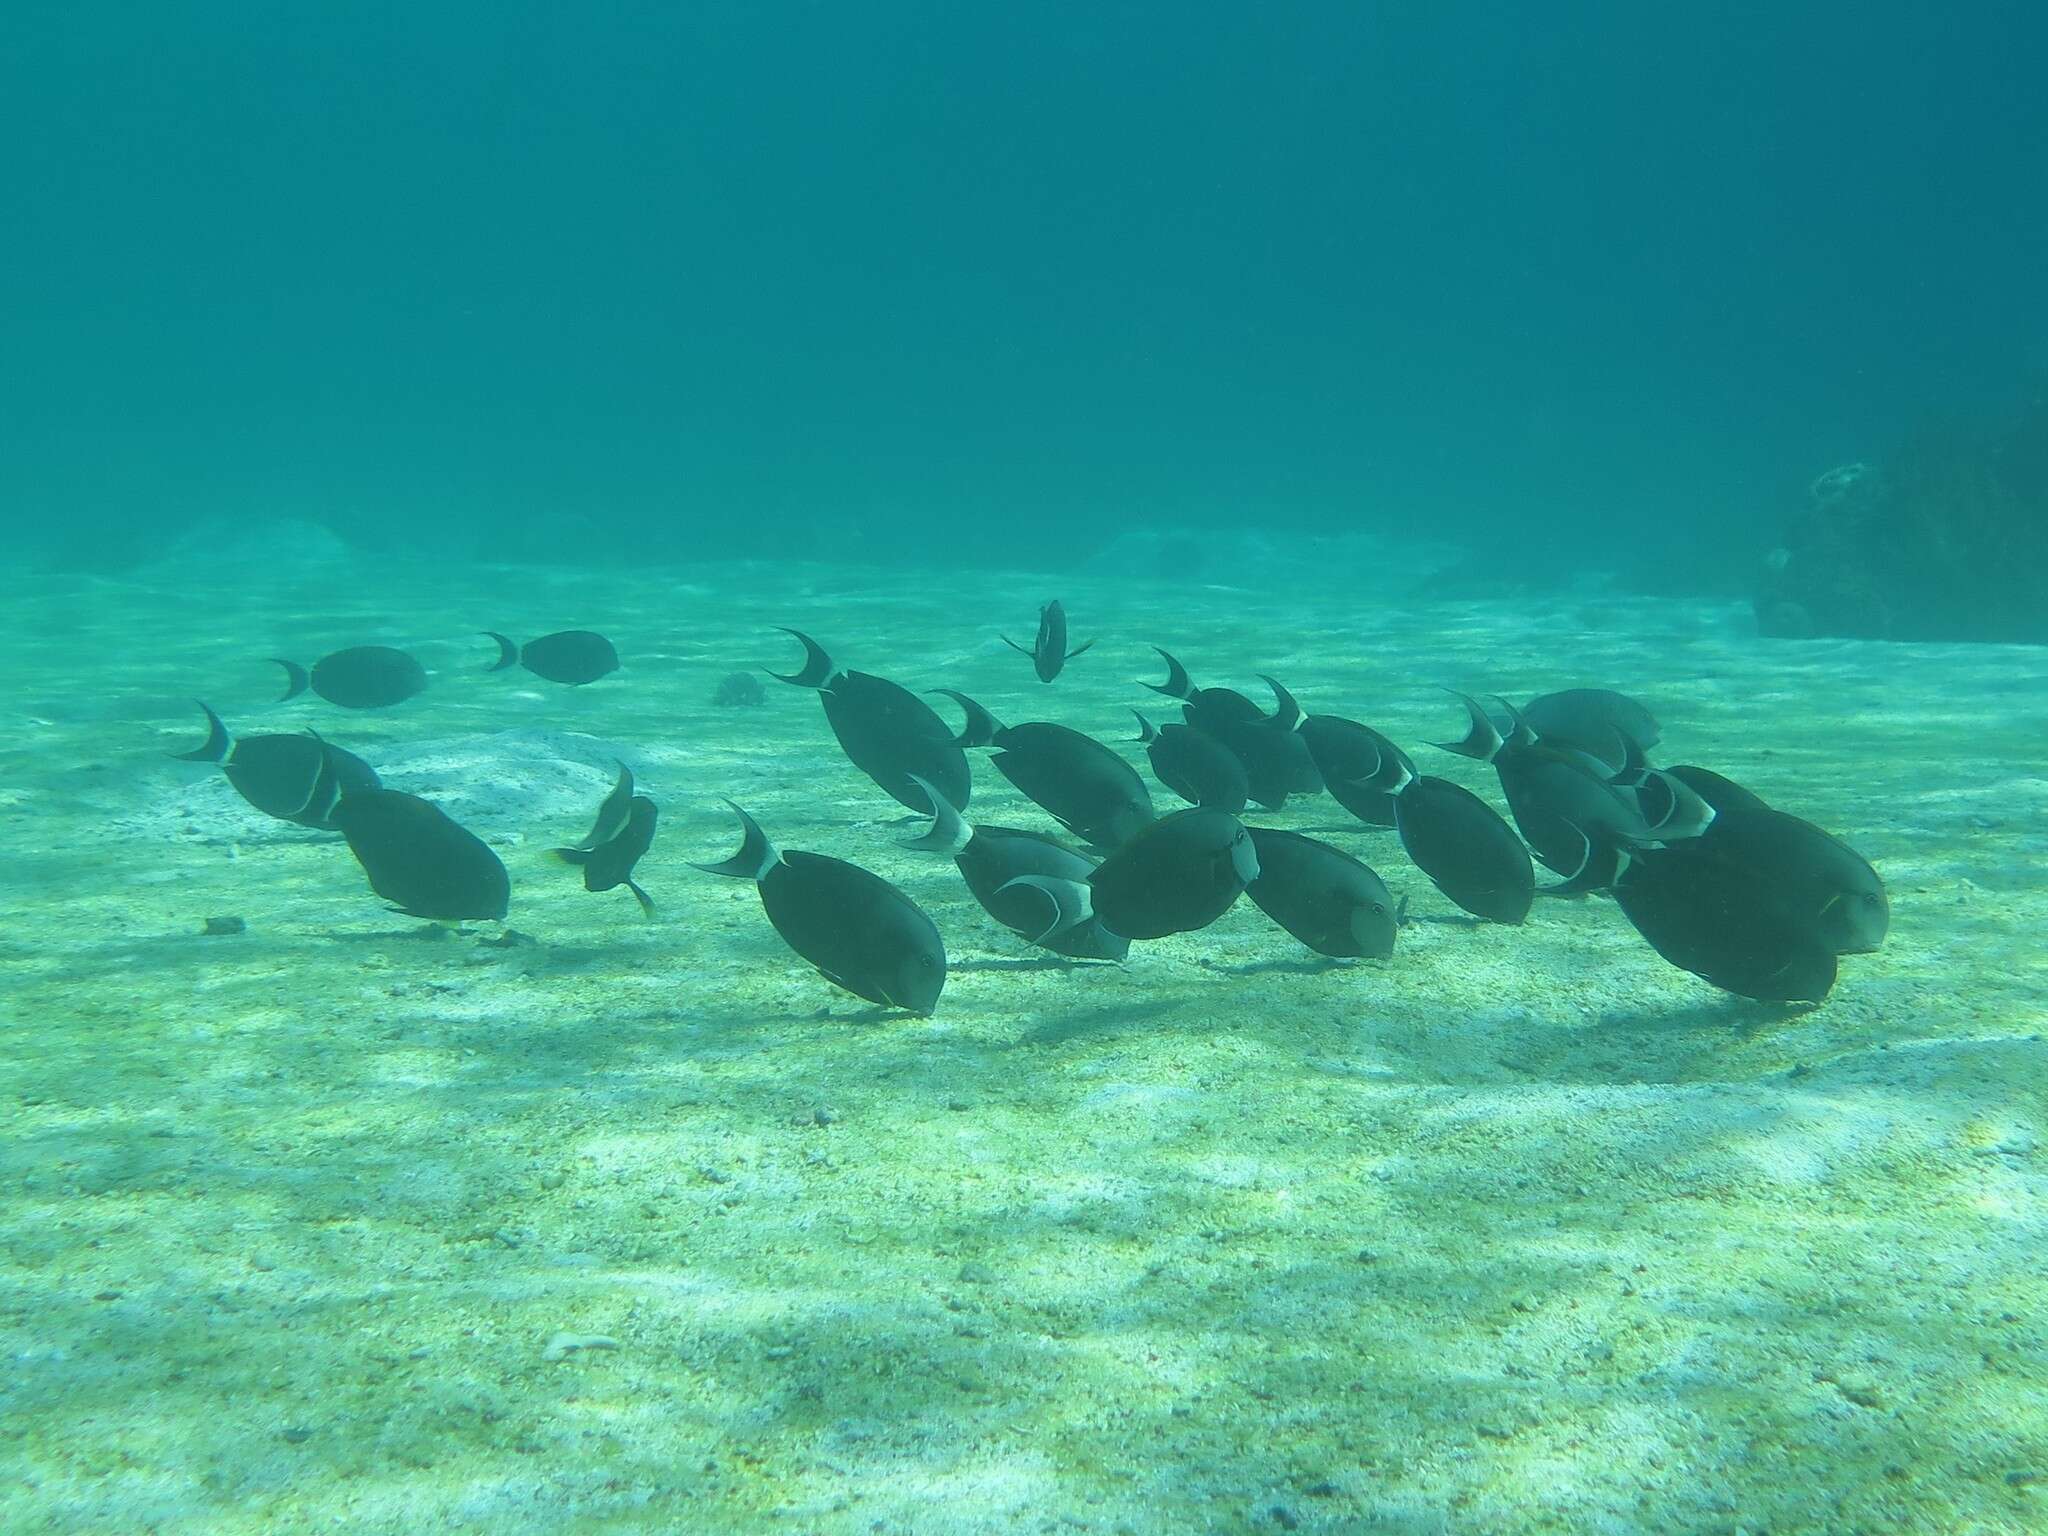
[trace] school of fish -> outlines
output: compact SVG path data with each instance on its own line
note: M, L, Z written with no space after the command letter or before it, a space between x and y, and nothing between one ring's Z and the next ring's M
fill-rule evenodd
M1569 688L1523 702L1455 693L1468 719L1463 736L1431 745L1493 766L1508 815L1454 781L1422 773L1406 751L1374 728L1344 716L1308 713L1280 681L1266 676L1271 708L1230 687L1196 686L1180 659L1161 649L1167 680L1142 685L1180 706L1180 719L1159 725L1137 710L1140 744L1157 784L1183 805L1162 812L1140 773L1115 748L1053 720L1006 724L963 691L934 688L965 716L957 732L921 695L885 677L842 667L815 638L788 628L804 653L797 671L767 675L817 694L830 732L850 764L930 828L903 846L950 855L979 907L1020 939L1069 960L1121 962L1132 944L1206 928L1245 897L1298 943L1331 960L1388 960L1408 914L1373 868L1330 842L1251 822L1295 797L1325 793L1366 828L1392 829L1413 866L1472 920L1520 925L1541 897L1607 897L1662 959L1737 997L1796 1006L1819 1005L1836 985L1839 957L1878 950L1889 926L1888 895L1874 868L1841 840L1704 766L1651 766L1661 728L1641 702L1604 688ZM234 790L263 814L344 838L374 893L400 914L443 923L505 920L512 896L508 870L488 845L425 798L384 787L371 765L313 732L235 736L204 703L208 739L176 758L219 765ZM947 956L938 925L901 889L857 864L815 852L782 849L736 804L742 839L738 853L694 868L755 883L767 919L788 946L833 985L878 1006L930 1015L945 988ZM594 893L624 887L650 915L654 904L633 873L654 839L659 812L623 763L585 838L553 851ZM390 708L427 687L427 672L404 650L358 645L304 666L284 659L288 699L308 690L343 709ZM563 687L593 684L621 667L610 639L573 629L521 643L494 631L496 671L515 666ZM994 769L1066 834L968 822L973 751L987 749ZM1045 603L1031 648L1004 638L1048 685L1095 641L1069 649L1065 609Z

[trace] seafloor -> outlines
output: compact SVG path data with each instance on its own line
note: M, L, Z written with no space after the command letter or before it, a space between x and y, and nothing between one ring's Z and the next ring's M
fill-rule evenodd
M2048 652L1759 640L1735 607L1579 593L1414 599L1414 571L1352 554L1207 585L1155 575L1015 576L792 565L566 572L453 564L190 562L124 581L18 576L0 646L5 1008L0 1530L173 1533L668 1531L894 1532L2037 1532L2048 1528L2048 1153L2042 1146L2048 1000ZM1311 708L1359 716L1414 745L1458 727L1440 683L1519 696L1581 682L1637 692L1664 720L1664 760L1709 763L1853 841L1890 883L1893 933L1815 1012L1742 1004L1661 963L1605 900L1544 902L1521 929L1467 924L1380 834L1315 798L1272 818L1360 852L1414 908L1391 963L1322 967L1244 902L1208 932L1137 948L1124 969L1049 965L979 913L947 860L898 848L899 811L839 756L812 695L771 682L759 708L714 707L721 676L798 659L778 623L811 630L846 663L1125 741L1164 643L1205 683L1281 675ZM513 872L511 932L428 928L383 911L340 842L259 817L211 769L166 758L203 735L194 696L246 731L316 727L486 835ZM885 1015L833 990L781 946L748 886L691 870L738 845L728 794L784 845L855 858L900 883L940 921L954 966L936 1017ZM663 807L646 921L624 891L594 897L544 851L586 830L619 757ZM374 640L414 647L436 675L423 697L372 715L276 698L275 656ZM483 671L486 627L529 636L573 624L610 632L626 670L583 691ZM1047 688L1003 645L1056 593L1096 647ZM982 819L1044 824L985 766L972 810ZM1430 753L1431 769L1486 788L1483 766Z

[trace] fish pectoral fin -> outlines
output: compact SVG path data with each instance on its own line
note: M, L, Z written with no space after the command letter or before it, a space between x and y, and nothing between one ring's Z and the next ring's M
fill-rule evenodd
M1021 654L1031 658L1035 659L1035 653L1033 649L1022 646L1007 636L1000 636L1004 643Z
M1092 638L1067 652L1064 659L1069 661L1081 655L1090 649L1097 642Z
M1042 875L1019 875L999 886L994 894L1001 894L1015 888L1027 888L1041 891L1054 904L1053 922L1032 940L1040 944L1087 921L1092 915L1092 889L1085 882L1060 879Z

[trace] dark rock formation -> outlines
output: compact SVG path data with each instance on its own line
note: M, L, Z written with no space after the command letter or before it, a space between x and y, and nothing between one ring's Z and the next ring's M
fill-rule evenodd
M1850 465L1825 473L1811 486L1805 508L1789 524L1782 544L1765 556L1755 599L1760 631L1769 636L2048 644L2048 401L2040 401L2016 425L1994 434L1947 427L1923 430L1881 467Z

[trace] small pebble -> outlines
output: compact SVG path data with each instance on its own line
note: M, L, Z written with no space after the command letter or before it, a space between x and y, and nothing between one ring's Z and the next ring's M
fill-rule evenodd
M980 1285L993 1284L997 1278L995 1272L987 1266L978 1262L970 1261L961 1266L956 1278L963 1283Z
M238 935L246 932L247 926L246 921L242 916L229 914L209 916L204 921L203 936L225 936Z
M815 1125L822 1127L831 1125L838 1122L841 1117L837 1111L827 1106L820 1106L815 1108L812 1114L812 1120Z
M287 1442L294 1445L303 1443L311 1437L313 1430L300 1426L288 1426L281 1431L281 1438Z
M619 1348L618 1340L608 1336L598 1335L577 1335L566 1333L557 1333L549 1341L542 1354L543 1360L551 1362L563 1360L576 1353L597 1350L613 1351Z

